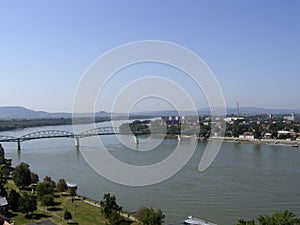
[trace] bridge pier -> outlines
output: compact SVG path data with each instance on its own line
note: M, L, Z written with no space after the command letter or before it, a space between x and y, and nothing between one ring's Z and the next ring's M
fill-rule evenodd
M133 138L134 138L134 142L135 144L139 144L139 140L137 135L135 134Z
M20 151L21 149L21 143L19 139L17 141L17 150Z
M177 137L178 142L181 142L182 141L182 137L180 133Z
M75 138L75 144L77 148L80 147L80 140L78 139L80 139L77 135Z

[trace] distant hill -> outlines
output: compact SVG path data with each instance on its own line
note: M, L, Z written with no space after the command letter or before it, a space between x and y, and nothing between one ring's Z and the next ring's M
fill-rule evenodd
M61 117L66 118L70 118L72 114L68 113L47 113L49 112L31 110L24 107L14 106L10 106L8 107L0 107L0 118L1 120L20 119L33 119L52 118L59 118Z
M71 118L73 113L51 113L43 111L37 111L18 106L10 106L8 107L0 107L0 120L21 119L32 119L65 118ZM272 114L287 114L292 112L297 114L300 113L300 110L284 109L267 109L255 107L240 107L239 112L240 110L240 115L247 115ZM130 114L131 117L139 117L144 116L148 117L169 116L175 116L179 114L176 110L164 110L160 111L155 111L135 112ZM96 117L111 117L112 114L114 118L119 118L124 117L128 114L124 113L113 113L102 111L96 112ZM198 110L198 115L210 115L210 108L203 108ZM237 115L237 109L233 107L227 107L227 115L233 114ZM95 115L92 113L83 113L76 116L79 117L90 117ZM186 111L184 112L179 113L183 115L189 115L193 112Z
M271 114L278 115L283 114L296 113L296 114L300 113L300 110L298 109L269 109L254 107L240 107L239 109L240 115L254 115L267 114ZM237 108L233 107L227 107L227 114L237 114Z

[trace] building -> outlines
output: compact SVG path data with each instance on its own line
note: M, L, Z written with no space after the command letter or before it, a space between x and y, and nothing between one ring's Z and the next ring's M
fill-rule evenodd
M227 117L223 119L225 120L224 121L230 124L233 124L235 120L236 121L244 121L244 117Z
M161 117L161 122L167 126L169 127L170 126L177 126L181 125L181 117L179 116L165 116Z
M249 139L254 140L254 136L252 132L245 132L241 135L239 135L239 138L242 139Z
M0 197L0 214L3 215L7 215L8 209L8 203L6 197Z
M282 117L286 120L293 121L295 121L295 114L293 113L291 113L287 116Z

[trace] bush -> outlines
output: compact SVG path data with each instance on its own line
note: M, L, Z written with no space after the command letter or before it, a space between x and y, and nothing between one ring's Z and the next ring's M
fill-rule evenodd
M69 220L72 219L72 215L67 209L64 213L64 218L65 220Z

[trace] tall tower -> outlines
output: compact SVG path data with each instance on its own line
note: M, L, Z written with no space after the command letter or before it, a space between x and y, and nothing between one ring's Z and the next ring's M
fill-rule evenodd
M237 101L237 116L240 116L239 103Z

